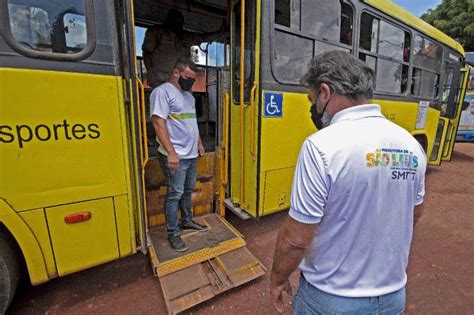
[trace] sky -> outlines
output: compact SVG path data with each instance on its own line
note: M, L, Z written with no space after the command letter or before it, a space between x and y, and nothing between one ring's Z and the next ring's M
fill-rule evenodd
M395 3L404 8L412 13L417 16L421 16L424 13L429 9L434 9L443 1L441 0L391 0Z

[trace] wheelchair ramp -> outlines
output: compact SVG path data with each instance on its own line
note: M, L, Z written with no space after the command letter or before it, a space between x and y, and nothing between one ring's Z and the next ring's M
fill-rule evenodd
M180 235L189 248L186 252L176 252L169 246L164 226L156 227L149 231L149 247L153 270L159 278L167 308L169 314L175 314L208 300L221 293L262 276L266 270L264 266L248 250L241 234L222 218L215 214L207 214L193 219L208 226L208 232L185 232Z

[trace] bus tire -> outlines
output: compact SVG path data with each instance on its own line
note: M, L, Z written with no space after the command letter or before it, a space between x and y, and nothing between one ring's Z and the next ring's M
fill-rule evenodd
M1 231L0 232L0 314L5 314L6 311L12 299L18 284L19 280L20 265L17 253L14 248Z
M427 152L427 140L425 136L421 135L417 135L416 137L415 135L415 138L419 143L422 147L425 153Z

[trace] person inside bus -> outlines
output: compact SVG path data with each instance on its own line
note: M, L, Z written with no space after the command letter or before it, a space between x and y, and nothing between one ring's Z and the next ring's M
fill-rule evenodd
M167 81L173 66L177 58L182 57L191 58L191 47L198 44L211 41L223 36L226 30L224 21L219 31L208 33L198 33L189 31L184 28L184 15L178 10L173 8L168 11L166 20L163 25L156 25L147 29L142 47L144 61L147 72L147 84L153 88Z
M165 177L167 192L165 200L165 216L168 239L172 248L178 251L186 251L187 247L180 236L180 230L186 230L207 231L207 227L192 220L192 193L196 180L196 169L197 157L204 155L205 151L200 138L196 116L195 100L191 92L192 87L196 79L198 68L190 59L180 58L175 63L168 81L160 85L153 90L150 97L150 104L151 108L150 115L159 145L158 152L158 160ZM178 213L179 208L181 213L181 223L179 226Z
M280 312L284 312L283 291L291 292L289 277L298 266L301 272L299 289L292 302L293 314L402 314L405 307L405 287L407 280L406 272L414 226L421 214L425 188L426 156L422 147L409 132L385 118L379 105L370 103L373 93L373 72L365 63L348 53L340 51L330 51L314 57L302 81L308 88L308 97L311 103L311 119L319 131L309 136L302 145L295 170L288 216L279 233L276 244L270 289L273 305Z

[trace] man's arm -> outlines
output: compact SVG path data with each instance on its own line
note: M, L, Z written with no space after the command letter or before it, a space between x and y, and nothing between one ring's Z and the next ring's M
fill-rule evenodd
M142 50L143 58L149 81L154 79L155 74L153 72L153 53L156 48L157 42L156 44L158 28L157 26L152 26L147 29L142 46Z
M306 251L313 239L317 224L307 224L299 222L292 218L288 217L280 230L277 240L274 256L271 277L271 285L270 290L273 305L278 312L282 313L285 308L283 300L283 291L287 291L288 294L292 294L289 282L289 278L292 273L297 267L303 258Z
M227 27L225 23L225 21L223 21L221 26L219 30L214 32L202 33L190 33L194 35L193 36L192 41L193 39L193 44L199 44L205 42L210 42L214 41L219 40L219 39L224 40L227 32Z
M146 70L148 71L146 72L152 72L153 66L152 57L152 53L148 51L143 51L143 58Z
M202 142L200 135L198 138L198 150L199 156L203 156L205 153L205 149Z
M152 122L159 141L164 148L167 153L168 165L170 171L174 171L178 170L179 166L179 159L171 142L166 125L166 120L153 114L152 118Z
M420 205L415 206L414 211L414 225L415 227L419 219L423 214L425 208L424 204L420 204Z

